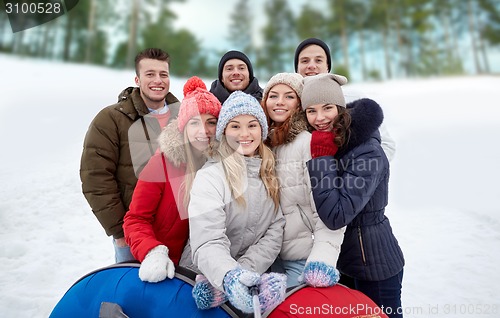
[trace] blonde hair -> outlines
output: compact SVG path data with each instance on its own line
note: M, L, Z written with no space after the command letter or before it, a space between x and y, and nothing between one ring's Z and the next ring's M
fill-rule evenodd
M230 147L228 143L225 135L222 135L220 143L216 155L220 156L219 160L221 161L230 190L237 203L246 206L246 203L244 197L244 185L241 176L244 172L245 166L244 156L240 154ZM275 211L277 211L279 204L279 185L275 170L275 157L271 150L261 141L258 148L258 154L262 160L259 175L263 182L269 197L273 200L275 207Z
M189 141L187 133L187 129L184 129L183 136L185 155L186 153L186 169L184 179L179 190L179 194L184 193L183 202L185 208L187 209L189 204L190 198L190 193L197 171L203 166L206 161L206 157L204 155L202 160L197 159L193 152L191 145ZM210 150L213 146L212 138L209 145Z

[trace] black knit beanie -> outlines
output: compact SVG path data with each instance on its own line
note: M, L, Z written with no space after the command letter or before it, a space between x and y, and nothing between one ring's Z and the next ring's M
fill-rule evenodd
M247 56L243 53L239 51L231 50L233 51L229 51L223 55L219 63L218 70L218 78L221 83L222 81L222 76L224 64L229 60L232 59L238 59L244 62L247 66L249 73L249 77L250 83L254 78L252 65L251 63Z
M299 71L298 70L298 62L300 52L305 48L310 45L317 45L321 47L325 52L327 59L328 72L332 71L331 70L331 55L330 50L327 44L321 40L316 38L308 38L301 42L297 47L295 53L294 64L295 62L295 72Z

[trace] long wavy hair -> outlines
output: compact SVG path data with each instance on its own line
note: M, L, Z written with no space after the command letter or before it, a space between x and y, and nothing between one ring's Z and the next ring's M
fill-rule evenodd
M351 116L349 112L346 108L341 106L335 105L337 107L338 113L337 117L334 120L332 126L332 130L335 134L334 143L340 148L348 143L350 135ZM314 129L311 124L307 121L308 128L311 133Z
M292 118L298 115L296 114L301 112L300 101L297 108L293 110L289 117L279 126L276 125L276 122L273 121L269 115L266 105L266 101L262 99L261 105L264 110L268 123L269 128L269 132L268 137L264 143L270 147L275 147L286 143L292 124Z
M216 152L223 166L227 182L228 182L231 192L237 203L246 206L244 195L245 185L241 177L246 171L244 156L240 154L230 147L224 134L222 137ZM259 175L263 182L267 192L268 196L272 199L275 206L275 211L277 211L279 204L279 185L275 169L275 157L271 150L261 141L257 150L258 154L262 160L260 168Z
M184 207L187 209L190 199L190 193L197 171L203 166L207 159L205 155L201 157L201 159L195 156L187 135L187 129L184 129L183 136L185 155L186 153L186 168L184 180L181 185L180 191L184 194L183 201ZM213 138L210 138L210 142L208 148L206 152L212 151L214 144Z
M334 143L340 148L347 144L350 138L350 134L351 116L347 108L340 106L336 105L338 112L338 114L334 121L332 130L335 134Z

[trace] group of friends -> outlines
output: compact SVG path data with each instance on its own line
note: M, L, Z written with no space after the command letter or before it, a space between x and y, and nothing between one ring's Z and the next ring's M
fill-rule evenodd
M136 86L121 91L116 103L101 110L92 121L85 137L80 170L83 192L94 213L108 235L113 237L116 263L140 261L139 278L146 282L155 283L174 276L176 266L188 267L198 273L193 291L194 300L199 309L213 308L228 301L244 313L253 313L252 291L257 288L262 313L284 301L286 289L301 284L322 288L341 283L364 293L382 308L390 308L389 317L400 317L401 295L404 258L384 211L388 201L389 163L396 147L383 125L383 111L373 99L360 97L348 102L343 86L348 82L344 76L332 73L330 49L321 39L310 38L301 42L296 49L294 61L296 73L279 73L271 77L263 90L254 74L251 62L242 51L228 51L220 60L217 78L208 90L203 81L195 76L188 79L183 88L184 99L180 102L170 91L169 54L153 47L140 52L135 58Z

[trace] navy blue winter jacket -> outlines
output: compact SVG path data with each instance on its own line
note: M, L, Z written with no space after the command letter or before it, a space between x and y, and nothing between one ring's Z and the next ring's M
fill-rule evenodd
M390 226L389 220L384 214L388 199L389 162L380 144L380 136L378 129L383 120L383 111L377 103L369 99L360 99L347 105L352 118L350 129L351 134L348 143L340 149L335 156L325 156L312 159L307 163L310 176L314 200L320 217L328 228L335 230L347 225L346 231L337 266L341 273L360 280L377 281L383 280L393 276L400 272L404 265L404 257Z

